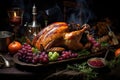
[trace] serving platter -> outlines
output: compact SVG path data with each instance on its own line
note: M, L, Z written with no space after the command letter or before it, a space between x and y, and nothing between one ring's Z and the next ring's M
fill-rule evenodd
M20 66L27 67L35 67L33 68L38 67L45 67L53 65L57 65L66 64L75 63L79 63L83 60L87 60L89 58L97 56L101 56L104 55L105 51L104 49L103 51L102 51L95 53L91 53L87 55L83 55L79 57L75 58L71 58L59 61L51 61L47 63L41 64L43 63L32 64L34 63L27 63L20 60L19 59L17 54L16 53L13 57L13 61L16 62L14 63Z

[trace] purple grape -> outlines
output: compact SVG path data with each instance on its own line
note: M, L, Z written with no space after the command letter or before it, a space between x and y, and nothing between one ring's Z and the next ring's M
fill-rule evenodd
M48 58L48 55L46 54L43 56L46 58Z
M43 56L39 56L39 61L42 61L43 60Z
M96 42L94 45L94 47L100 47L100 43Z
M26 51L25 47L22 47L23 52L25 49Z
M28 54L27 52L27 56L33 56L33 53L29 52Z
M35 62L32 63L38 63L39 61L39 56L35 55L37 56L33 57L33 61Z
M33 64L37 64L38 63L37 60L33 59L32 62Z
M72 53L71 56L71 58L74 58L78 56L78 54L76 53Z
M49 62L48 58L43 57L42 61L40 62L43 63L48 63Z
M64 60L66 58L66 54L62 54L61 57L63 57Z
M45 55L47 53L45 52L41 52L41 55Z

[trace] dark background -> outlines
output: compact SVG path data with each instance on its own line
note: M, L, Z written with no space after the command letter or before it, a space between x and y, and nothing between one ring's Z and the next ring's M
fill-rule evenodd
M102 19L106 17L109 17L113 22L116 28L116 30L118 30L117 28L119 28L120 22L119 23L120 19L119 21L120 17L119 8L119 2L117 1L111 0L107 1L109 0L86 0L88 4L90 10L93 12L96 17L96 21ZM34 2L36 4L38 11L41 10L43 10L48 9L52 7L57 3L63 13L63 1L65 0L23 0L23 2L21 6L25 11L26 13L31 14L31 10ZM13 6L12 3L13 0L2 0L0 3L0 30L12 30L10 26L9 27L8 19L7 10L11 7ZM76 1L74 0L67 0L70 1ZM24 16L25 18L23 19L27 20L25 16ZM57 21L62 21L63 19L59 20ZM54 19L53 23L55 21ZM29 21L31 21L30 19Z

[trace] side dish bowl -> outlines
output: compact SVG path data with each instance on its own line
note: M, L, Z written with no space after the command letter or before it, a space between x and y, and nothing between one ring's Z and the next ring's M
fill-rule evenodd
M88 59L87 63L90 67L95 68L102 68L106 66L106 60L103 58L101 58L96 57Z

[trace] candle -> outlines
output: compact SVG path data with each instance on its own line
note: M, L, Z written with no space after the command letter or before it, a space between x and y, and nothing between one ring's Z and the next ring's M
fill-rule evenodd
M14 17L10 20L14 23L16 23L20 22L20 17L18 16Z
M21 17L16 14L18 13L14 12L13 13L13 18L12 16L10 20L11 24L17 25L21 24Z
M12 19L12 22L19 22L20 20L20 16L17 16L16 12L13 13L14 15Z

